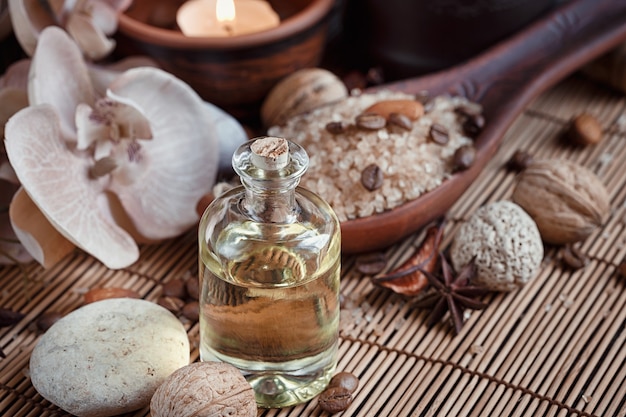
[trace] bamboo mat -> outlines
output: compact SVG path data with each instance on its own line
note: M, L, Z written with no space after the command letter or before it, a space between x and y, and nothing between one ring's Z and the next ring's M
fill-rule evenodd
M615 270L626 254L626 97L575 74L557 85L530 104L509 129L501 149L471 187L450 210L444 245L448 244L459 223L484 203L510 198L515 176L503 167L514 151L521 148L539 156L568 158L589 167L600 176L610 193L613 212L608 223L580 246L591 261L584 269L575 271L562 267L555 248L548 247L540 274L517 292L487 296L488 309L472 313L461 334L456 337L445 322L429 330L425 324L426 312L412 309L402 298L374 286L354 268L354 257L343 257L340 359L337 370L352 372L361 379L351 407L341 416L626 416L626 280ZM15 326L0 329L0 345L8 357L0 360L0 416L68 416L36 394L28 378L28 359L39 336L33 324L43 311L69 312L82 305L82 293L95 286L132 288L148 300L157 300L162 283L197 273L195 231L180 238L160 245L143 247L140 262L122 271L110 271L84 253L76 252L49 271L28 264L28 280L17 266L0 268L0 306L27 313L25 318ZM606 133L600 145L583 148L568 147L558 137L569 117L584 110L598 116ZM418 233L387 250L389 270L411 255L422 238ZM287 409L259 411L262 416L283 417L324 416L314 402ZM192 359L197 359L198 325L185 322L193 346ZM128 416L150 416L147 408Z

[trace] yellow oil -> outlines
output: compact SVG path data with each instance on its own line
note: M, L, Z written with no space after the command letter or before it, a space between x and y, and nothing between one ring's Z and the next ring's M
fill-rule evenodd
M325 388L335 368L337 357L339 316L340 246L339 229L328 228L329 234L320 233L320 227L305 223L283 224L268 224L235 221L224 227L215 240L200 239L201 327L201 359L227 362L239 368L255 390L257 403L261 407L276 408L288 406L310 400Z

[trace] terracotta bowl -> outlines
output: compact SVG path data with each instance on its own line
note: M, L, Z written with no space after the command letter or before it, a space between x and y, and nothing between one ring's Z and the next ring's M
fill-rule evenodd
M175 20L176 12L184 0L135 0L132 5L119 19L117 52L124 56L138 54L150 56L157 61L162 68L185 81L207 101L227 111L234 116L242 119L257 118L260 105L266 94L280 79L298 69L317 66L321 60L326 40L328 19L334 0L268 0L280 17L281 23L278 27L257 33L226 38L187 37L177 28Z

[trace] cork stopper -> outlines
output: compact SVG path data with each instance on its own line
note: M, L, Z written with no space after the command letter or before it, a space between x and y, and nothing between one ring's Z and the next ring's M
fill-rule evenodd
M257 167L264 170L278 170L286 166L289 161L289 146L286 139L277 137L266 137L255 140L251 145L250 148L252 152L251 158L251 162Z

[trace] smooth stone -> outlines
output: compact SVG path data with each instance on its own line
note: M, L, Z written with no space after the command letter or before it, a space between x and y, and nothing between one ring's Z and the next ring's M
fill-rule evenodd
M33 350L30 360L30 376L34 387L44 398L66 411L80 417L107 417L122 414L148 406L155 390L171 373L190 363L190 350L188 336L182 323L168 310L154 303L139 299L120 298L103 300L86 305L65 316L44 333Z

